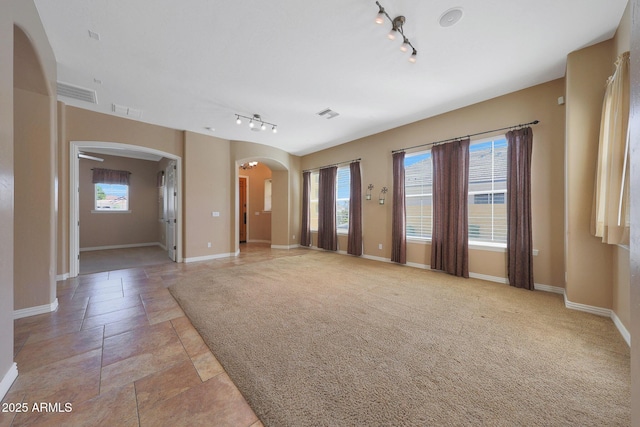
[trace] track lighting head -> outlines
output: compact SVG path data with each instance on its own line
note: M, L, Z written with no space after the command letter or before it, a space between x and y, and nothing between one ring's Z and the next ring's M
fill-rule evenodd
M400 49L402 52L406 52L408 51L410 46L407 38L403 36L403 43L400 47Z
M379 11L376 17L374 22L377 24L382 24L384 23L385 15L385 11L383 7L377 2L376 3L379 7Z
M236 122L238 125L242 123L242 119L241 121L240 116L237 115L237 119Z
M263 121L261 124L261 130L266 130L266 127Z
M277 133L277 127L275 125L272 127L272 131L274 134Z
M408 62L415 63L417 60L417 52L415 48L413 48L413 51L411 55L408 60L410 61Z
M253 119L251 119L249 125L250 128L253 128L254 126Z

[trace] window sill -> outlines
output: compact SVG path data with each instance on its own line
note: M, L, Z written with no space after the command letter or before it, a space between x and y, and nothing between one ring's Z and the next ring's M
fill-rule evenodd
M92 210L91 213L97 213L99 214L106 213L110 214L115 213L131 213L131 210Z

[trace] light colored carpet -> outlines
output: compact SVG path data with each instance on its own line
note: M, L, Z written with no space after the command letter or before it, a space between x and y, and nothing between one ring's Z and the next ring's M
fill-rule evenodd
M630 378L629 349L609 319L566 309L561 296L543 292L533 292L473 279L458 279L449 275L325 252L309 251L308 254L196 274L169 289L265 426L544 425L629 425L630 421Z

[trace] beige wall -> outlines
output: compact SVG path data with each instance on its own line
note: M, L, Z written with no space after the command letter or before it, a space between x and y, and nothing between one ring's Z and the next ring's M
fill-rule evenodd
M122 245L129 245L153 243L159 243L158 226L159 211L158 202L158 189L156 185L156 177L159 162L99 154L94 155L104 159L102 163L80 158L79 165L79 207L80 229L80 249ZM129 190L129 207L130 213L106 212L94 213L94 186L92 182L92 169L95 167L117 170L125 170L131 172Z
M629 248L620 247L616 246L612 251L613 260L612 263L613 268L612 293L612 309L616 314L625 327L629 330L630 324L630 310L629 295L630 289L629 252ZM622 53L630 50L631 42L631 14L630 10L631 6L629 2L625 11L615 36L613 40L614 44L614 52L616 56Z
M640 166L640 114L640 0L632 0L631 56L631 116L629 121L631 130L630 147L630 162L631 168L630 182L631 218L640 218ZM631 402L640 402L640 229L635 221L631 225L630 246L631 250L630 261L630 321L629 330L631 334ZM633 404L631 410L631 426L640 427L640 405Z
M14 216L13 211L14 177L13 156L14 146L13 137L13 35L14 31L12 8L5 2L1 2L0 7L0 190L0 241L5 242L0 248L0 382L4 379L13 363L13 301L14 297L13 286L13 264L14 260L13 247L14 238L13 227Z
M373 200L363 202L363 235L365 255L390 258L391 220L391 190L387 195L387 203L381 207L376 200L382 187L392 188L392 173L391 154L392 150L536 120L541 123L533 127L534 141L532 168L533 242L539 253L534 259L534 276L536 283L560 287L564 285L563 272L563 202L564 192L562 187L564 154L563 150L565 115L564 106L558 105L557 98L564 95L564 79L554 81L497 98L371 136L303 157L301 162L304 170L361 157L363 187L374 184ZM505 252L470 250L470 269L473 273L506 278ZM422 243L407 243L407 262L426 265L430 264L430 245ZM346 250L346 241L341 237L340 246ZM384 249L377 249L380 243Z
M248 224L248 232L247 241L271 242L271 226L272 216L271 211L264 211L265 180L272 178L272 172L264 163L259 163L256 167L246 170L240 170L239 174L248 178L247 222Z
M55 102L49 98L47 109L47 120L42 124L38 124L39 142L29 141L30 149L37 149L36 154L46 158L46 167L51 173L39 184L44 187L47 198L42 208L51 213L44 219L46 226L42 235L36 236L38 245L46 247L43 258L31 263L33 269L38 271L38 279L50 285L39 283L32 295L26 295L22 290L14 291L14 284L23 281L22 273L14 271L14 263L17 257L14 253L14 241L22 239L22 235L14 235L14 220L19 212L14 213L14 172L24 167L14 156L14 137L25 139L25 128L15 132L14 121L21 125L29 120L24 115L24 104L31 95L23 92L30 92L44 96L43 92L50 94L56 79L56 66L55 59L33 1L12 0L0 2L0 189L0 238L3 243L0 250L0 381L6 379L13 362L13 317L14 299L42 301L50 304L55 297L55 283L52 279L55 271L51 256L55 251L55 219L53 193L55 166L52 155L55 150L56 121ZM35 75L47 82L36 86L22 85L26 81L31 81L32 77L21 76L14 82L14 65L19 69L24 65L25 53L23 40L14 41L14 23L26 33L30 46L34 47L38 66ZM14 83L22 91L14 100ZM34 253L39 254L40 247L32 246ZM14 42L16 46L16 64L14 64ZM20 109L15 110L14 101ZM45 206L51 202L51 207ZM42 108L38 99L37 104ZM22 234L22 229L17 231Z
M14 310L52 305L55 300L55 260L56 214L55 210L56 152L56 109L54 97L50 96L52 82L44 73L40 58L29 39L22 29L14 26L14 108L14 224Z
M185 132L184 183L184 223L185 231L184 236L186 242L184 256L187 260L197 258L229 254L231 245L229 231L232 221L231 217L232 213L229 203L232 186L230 179L230 145L229 141L190 132ZM213 217L211 212L219 212L219 217ZM211 243L210 249L207 243Z
M571 302L606 308L612 308L612 246L604 244L590 233L591 212L598 148L600 120L606 80L613 70L613 42L610 40L570 54L567 61L567 93L566 176L567 196L566 200L567 220L567 281L566 285L567 297Z

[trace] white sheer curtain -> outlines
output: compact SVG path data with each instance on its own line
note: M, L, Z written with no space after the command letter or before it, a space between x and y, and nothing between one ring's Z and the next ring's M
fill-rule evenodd
M629 52L625 52L617 58L615 73L608 79L603 106L600 135L596 182L594 196L591 231L594 236L601 237L604 243L615 244L629 244L629 170L628 135L629 103L630 88L629 77Z

